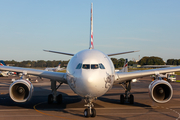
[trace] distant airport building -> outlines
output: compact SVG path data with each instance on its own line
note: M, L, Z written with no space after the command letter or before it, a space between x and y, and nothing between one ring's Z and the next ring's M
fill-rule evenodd
M134 64L133 63L133 68L140 68L141 66L142 65Z

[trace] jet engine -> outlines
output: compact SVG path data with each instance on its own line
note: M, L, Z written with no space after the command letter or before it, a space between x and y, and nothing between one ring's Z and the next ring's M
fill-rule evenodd
M29 100L30 100L31 97L33 92L33 86L31 82L27 80L19 79L21 80L17 80L12 83L9 89L9 93L12 100L16 102L25 102Z
M160 103L165 103L167 102L172 98L173 92L172 86L166 81L164 80L156 80L152 82L151 82L149 86L149 92L150 96L155 102Z

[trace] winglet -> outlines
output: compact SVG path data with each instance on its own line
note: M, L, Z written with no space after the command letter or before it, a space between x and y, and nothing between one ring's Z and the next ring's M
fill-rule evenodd
M90 22L91 20L90 25L90 29L91 27L90 32L90 45L89 49L94 49L93 38L93 3L91 3L91 13Z

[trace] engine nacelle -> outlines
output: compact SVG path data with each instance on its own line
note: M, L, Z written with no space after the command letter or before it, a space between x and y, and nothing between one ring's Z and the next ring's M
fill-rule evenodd
M162 80L156 80L152 82L151 82L149 86L149 92L150 96L155 102L160 103L165 103L167 102L172 98L173 92L172 86L166 81Z
M34 89L32 83L30 81L21 79L19 80L17 80L12 83L9 89L9 93L12 100L16 102L25 102L29 100L30 100L31 96L32 96L33 90Z

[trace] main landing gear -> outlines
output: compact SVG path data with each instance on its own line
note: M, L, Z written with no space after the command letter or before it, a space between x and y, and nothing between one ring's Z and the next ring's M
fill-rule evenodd
M51 80L51 84L52 94L48 95L48 104L51 104L55 101L59 104L63 103L62 102L62 94L58 94L60 95L56 96L57 89L61 86L62 83L58 83L60 84L56 87L56 81Z
M131 90L131 81L126 81L123 86L123 84L121 84L125 91L125 94L122 94L120 95L120 102L121 104L124 104L125 102L129 102L130 104L134 104L134 96L130 93L130 90ZM125 85L125 86L124 86Z
M96 115L96 109L95 111L94 107L93 103L92 103L94 99L90 98L85 98L85 103L88 103L84 106L88 107L84 110L84 116L87 117L95 117Z

